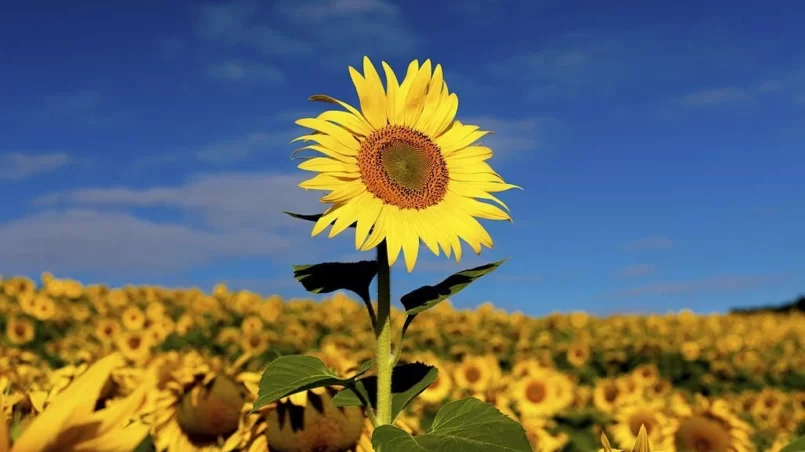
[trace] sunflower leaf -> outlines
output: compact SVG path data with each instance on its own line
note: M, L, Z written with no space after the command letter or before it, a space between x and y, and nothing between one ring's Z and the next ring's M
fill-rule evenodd
M395 366L392 372L392 419L396 419L408 404L436 380L438 373L437 368L422 363L416 362ZM377 381L377 376L370 376L356 380L355 384L359 391L365 392L372 407L376 409ZM358 406L362 405L360 397L350 388L346 388L335 395L332 402L334 406Z
M320 359L312 356L292 355L280 357L271 362L263 373L259 383L258 395L254 403L254 410L261 408L287 396L300 392L319 387L351 384L352 379L343 379L334 374Z
M780 450L780 452L805 452L805 435L795 440Z
M315 294L333 292L337 290L349 290L360 296L370 306L370 298L369 287L377 272L377 264L373 261L359 261L361 262L345 263L331 262L312 265L293 265L294 276L304 287L308 291Z
M424 452L429 451L452 452L533 452L522 425L501 413L493 406L474 398L468 398L447 403L441 407L430 429L422 435L413 436L392 425L384 425L375 429L372 438L372 444L375 450L383 452Z
M284 213L294 218L308 221L313 222L317 222L322 216L322 214L301 214L285 211ZM348 227L355 228L357 224L353 223L353 224Z
M500 261L469 269L453 274L435 286L423 286L405 295L401 298L401 302L405 308L407 314L414 315L432 308L442 301L450 297L455 295L471 283L483 276L489 274L505 262L505 260Z

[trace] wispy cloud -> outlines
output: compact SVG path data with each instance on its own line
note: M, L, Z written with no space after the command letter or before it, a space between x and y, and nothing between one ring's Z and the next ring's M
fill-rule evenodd
M207 76L214 79L238 82L259 82L280 83L285 81L285 75L277 68L271 65L260 63L240 61L227 61L209 65L206 70Z
M13 152L9 153L0 154L0 181L17 181L38 175L55 171L67 165L71 162L70 156L65 153L33 153Z
M261 4L253 0L236 0L223 3L209 3L201 7L197 27L199 36L214 43L246 48L257 51L266 56L280 57L318 55L314 62L322 63L326 66L333 66L337 61L340 68L344 61L357 61L366 52L392 56L410 52L418 43L418 37L406 26L398 6L386 0L319 0L300 2L287 0ZM362 46L354 46L359 41Z
M626 251L642 251L672 248L673 242L670 238L663 236L651 236L635 240L622 245L622 248Z
M540 116L533 116L517 119L503 119L492 117L475 117L461 118L462 122L478 125L481 129L493 132L482 139L482 144L487 145L495 151L497 156L510 156L517 152L544 150L546 137L549 132L559 126L559 122L553 118Z
M109 109L105 104L106 97L98 90L89 90L53 95L45 97L38 114L42 119L66 121L78 124L92 126L108 123L127 118L129 113L119 110Z
M763 287L773 286L790 278L789 274L771 274L767 275L741 275L723 276L691 281L656 283L640 285L613 291L605 295L605 298L620 299L625 299L643 297L652 297L668 295L692 295L704 293L719 293L740 291Z
M220 163L244 160L262 152L271 152L275 155L279 155L275 149L279 147L287 147L290 140L295 136L295 132L291 131L285 132L254 132L242 137L219 141L204 147L196 151L195 154L198 159L203 161ZM283 153L280 153L283 157L287 156Z
M66 211L48 211L0 225L0 272L39 272L46 270L67 274L73 274L88 271L117 276L124 272L140 275L158 275L162 272L179 270L225 258L276 255L288 252L294 245L287 238L263 232L244 231L234 234L201 230L179 223L157 223L122 212L103 212L85 209L71 209Z
M743 88L735 88L732 87L728 88L706 89L684 95L681 99L685 104L696 106L712 106L737 103L747 101L751 99L751 95Z
M656 272L656 267L652 264L637 264L635 265L627 266L617 271L615 275L620 278L635 278L645 276L652 274Z

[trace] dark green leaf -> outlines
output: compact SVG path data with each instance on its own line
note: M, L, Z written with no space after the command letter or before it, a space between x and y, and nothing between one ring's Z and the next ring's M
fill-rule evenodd
M805 437L802 437L795 440L779 451L781 452L805 452Z
M373 261L362 261L351 263L324 263L312 265L294 265L294 276L304 287L308 291L316 294L323 293L328 293L338 290L349 290L357 294L365 301L370 300L369 287L377 272L377 264Z
M396 419L409 403L434 382L439 372L435 367L416 362L395 366L392 372L392 419ZM365 392L372 407L376 409L377 381L377 376L370 376L357 380L356 385L357 389ZM333 400L334 406L358 406L362 405L360 398L348 387L337 393Z
M357 378L361 376L370 370L375 366L376 361L377 360L373 358L365 362L357 369L356 374L351 378Z
M325 366L321 360L312 356L293 355L279 357L270 363L264 372L259 383L258 396L254 403L254 410L258 409L282 398L293 394L314 388L335 385L345 385L351 383L352 379L341 379Z
M507 416L503 415L493 406L474 398L469 398L447 403L441 407L430 429L423 435L412 436L400 429L391 425L383 425L374 430L372 441L374 449L379 452L420 452L425 451L454 452L533 452L522 426Z
M420 313L433 307L447 298L455 295L471 283L481 277L492 272L505 262L504 260L496 262L455 273L440 283L434 286L423 286L403 296L401 301L406 310L407 314L412 315Z
M322 216L322 214L299 214L285 211L284 213L294 218L308 221L313 222L317 222ZM349 227L354 228L355 226L355 222Z

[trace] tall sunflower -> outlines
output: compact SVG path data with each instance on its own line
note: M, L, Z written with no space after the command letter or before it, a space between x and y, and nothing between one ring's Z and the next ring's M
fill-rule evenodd
M474 144L489 132L455 120L459 101L455 93L450 93L443 77L442 67L427 60L420 66L417 59L410 63L405 77L400 84L391 68L383 61L386 78L386 89L372 63L365 57L363 61L364 75L350 66L349 71L360 101L361 110L326 95L315 95L309 99L341 105L346 111L327 111L315 118L300 119L295 123L314 131L293 140L316 143L302 148L319 152L324 156L308 159L299 165L299 169L320 173L301 183L301 188L329 191L320 201L331 205L313 227L312 235L317 235L332 224L331 238L356 223L355 247L363 251L370 250L387 240L389 265L393 265L402 250L408 272L412 271L416 263L420 240L437 256L443 251L448 258L454 253L457 261L461 258L461 238L479 255L483 246L492 248L493 240L476 218L512 221L507 211L477 199L491 200L507 210L506 205L492 194L518 187L505 182L486 162L493 154L490 148Z

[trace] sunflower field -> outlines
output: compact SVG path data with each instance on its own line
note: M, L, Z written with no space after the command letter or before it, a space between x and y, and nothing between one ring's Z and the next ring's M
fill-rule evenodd
M122 408L127 397L148 382L132 421L140 427L105 437L105 447L81 446L70 450L124 450L130 440L139 451L300 450L371 451L371 425L358 407L336 408L329 402L335 391L329 387L293 395L262 411L251 411L262 369L276 357L294 353L318 356L336 373L345 376L373 357L373 334L364 305L340 293L320 301L263 296L218 285L210 295L197 289L169 289L152 286L111 288L43 275L41 285L21 276L0 279L0 430L10 437L0 439L0 449L24 436L26 427L49 410L91 365L110 355L122 357L98 386L97 396L77 390L70 396L96 410ZM776 451L805 432L805 317L802 313L700 316L685 311L668 315L593 317L581 312L537 318L502 311L487 303L473 310L456 310L447 302L421 315L411 326L402 345L402 362L426 361L438 367L438 378L409 406L399 424L413 435L428 428L438 407L449 400L476 396L522 424L536 451L599 451L601 433L606 433L614 447L630 449L642 424L646 426L653 451ZM394 311L391 319L398 329L403 312Z

